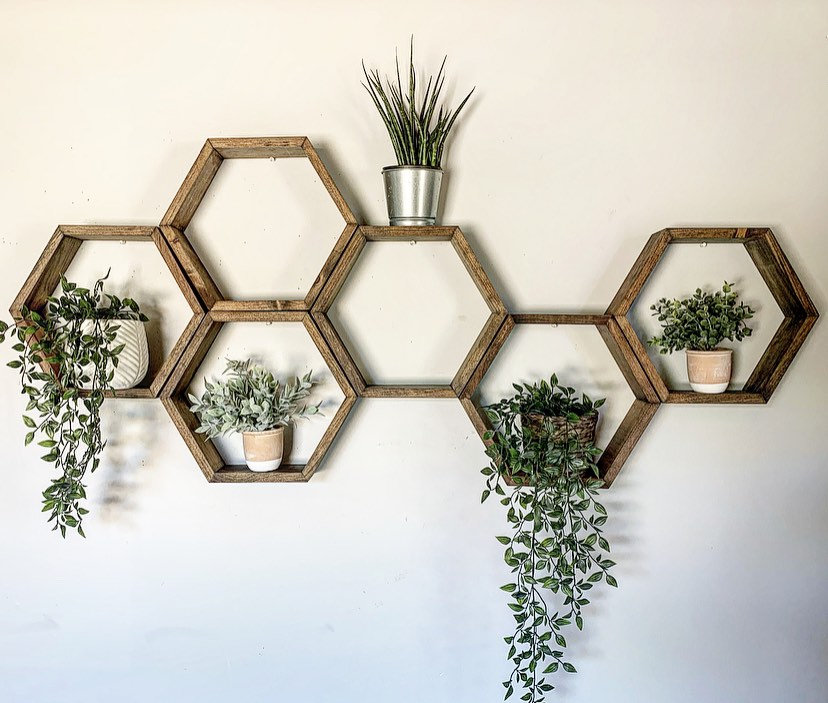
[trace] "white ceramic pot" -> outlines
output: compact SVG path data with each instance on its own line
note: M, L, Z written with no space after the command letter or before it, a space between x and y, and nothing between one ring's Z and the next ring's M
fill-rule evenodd
M100 320L101 325L117 327L114 340L109 344L109 349L124 345L123 349L118 356L118 367L112 367L114 375L110 385L113 390L123 390L136 387L144 378L148 370L149 356L147 337L144 323L137 320ZM96 320L89 319L81 322L81 334L91 334L94 330ZM91 382L82 386L88 390L91 386Z
M692 389L698 393L713 394L719 394L727 390L731 378L732 368L732 349L717 349L709 351L700 351L686 350L686 361L689 381Z
M284 427L279 427L271 430L259 432L246 432L242 433L244 453L247 466L252 472L265 472L277 470L282 462L284 442Z

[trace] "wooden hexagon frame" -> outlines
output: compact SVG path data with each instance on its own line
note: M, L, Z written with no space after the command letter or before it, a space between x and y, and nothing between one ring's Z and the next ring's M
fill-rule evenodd
M166 359L150 378L146 379L143 386L130 389L108 391L106 396L124 398L157 398L171 374L179 358L204 317L204 311L199 298L191 286L187 277L157 227L133 226L81 226L59 225L11 306L10 313L17 322L22 321L22 307L38 310L44 307L48 298L59 284L61 276L66 272L84 241L95 241L152 242L156 247L193 314Z
M570 314L514 314L507 317L460 396L462 405L484 443L489 443L484 436L491 427L484 411L475 395L480 384L516 325L592 326L597 329L635 397L632 405L598 460L598 466L606 487L612 484L660 406L658 397L616 321L610 315Z
M770 228L668 228L655 233L651 236L607 310L619 325L649 378L660 400L667 403L697 404L722 403L738 404L747 403L766 403L769 399L818 318L818 312ZM687 243L730 243L744 246L785 317L742 390L734 390L715 395L669 389L650 358L642 342L626 316L669 245Z
M185 270L188 274L206 309L219 311L280 310L304 311L309 309L319 294L348 243L356 227L356 219L308 138L299 137L212 138L207 140L161 221L161 230ZM184 233L207 192L224 159L248 159L252 158L307 158L313 167L344 220L344 227L316 279L302 300L282 299L251 301L236 301L227 299L212 278Z
M312 313L321 331L342 365L359 397L385 398L453 398L458 397L491 343L506 316L505 306L460 229L456 227L379 227L359 226L356 231L330 278L312 308ZM420 384L369 384L327 314L342 286L367 243L377 241L409 242L416 241L449 241L453 247L489 309L490 315L450 384L446 385Z
M224 311L214 309L207 314L195 333L186 351L182 356L162 395L162 401L172 420L208 481L222 483L305 482L309 480L328 452L355 402L356 395L348 380L308 312L296 311L262 311L257 309ZM277 470L269 472L253 472L244 465L227 465L212 442L194 431L200 423L190 410L187 395L188 386L224 324L234 322L301 322L310 336L344 395L343 401L333 416L319 443L306 464L283 464Z

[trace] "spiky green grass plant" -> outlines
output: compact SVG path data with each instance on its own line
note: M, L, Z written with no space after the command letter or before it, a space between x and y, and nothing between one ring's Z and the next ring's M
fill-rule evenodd
M412 39L410 50L408 84L404 89L400 71L399 56L396 57L396 84L386 76L384 84L378 69L368 70L363 62L362 67L367 83L363 83L381 116L392 142L399 165L413 165L440 168L446 140L458 116L475 90L470 91L454 111L439 103L445 80L445 56L436 76L429 76L425 91L417 98L417 76L414 64Z

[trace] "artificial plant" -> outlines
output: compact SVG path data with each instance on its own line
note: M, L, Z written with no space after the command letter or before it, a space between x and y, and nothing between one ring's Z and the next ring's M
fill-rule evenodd
M40 436L39 446L47 451L41 458L55 467L59 474L43 492L43 512L49 512L48 521L65 537L67 528L73 528L83 537L82 520L89 511L80 504L86 497L85 476L98 468L101 454L106 444L101 434L100 411L124 345L113 346L120 320L148 320L134 300L105 293L103 289L108 273L90 289L81 287L61 277L59 294L47 298L44 309L39 311L23 306L14 328L0 321L0 343L8 337L18 340L12 347L19 357L6 365L19 371L21 392L29 398L23 420L27 430L24 444L29 445Z
M662 325L662 332L648 340L649 345L658 346L662 355L682 350L701 351L713 351L723 340L740 341L750 335L752 331L745 321L753 317L755 310L739 300L738 294L731 285L725 281L720 292L710 293L697 288L693 295L680 299L661 299L651 306L652 313Z
M224 378L205 382L205 390L200 399L190 393L190 409L201 421L196 431L212 438L234 432L262 432L289 425L294 420L320 414L320 404L299 406L299 402L308 397L315 383L310 372L300 378L296 377L283 385L268 369L249 360L236 360L228 359Z
M363 62L363 72L367 83L363 83L382 119L391 140L398 164L440 168L446 140L458 116L473 92L474 87L453 111L441 103L440 99L445 80L445 56L436 76L430 75L422 95L417 96L417 76L414 64L412 39L410 50L407 87L403 85L398 55L396 59L396 82L385 77L385 85L378 69L368 70Z
M603 400L593 401L583 394L579 399L574 389L560 385L555 375L547 382L514 386L516 394L485 408L493 429L485 434L489 464L481 471L487 480L482 502L494 493L500 496L512 534L496 537L505 548L504 559L515 576L500 588L510 595L509 607L516 622L515 632L505 639L513 669L504 684L506 700L522 690L521 700L540 703L554 687L548 676L559 670L575 672L575 667L564 659L565 629L573 624L580 630L584 625L582 609L590 602L585 593L603 579L611 586L618 585L609 571L615 563L605 556L611 547L602 532L608 514L596 497L597 490L603 485L596 463L600 450L594 446L594 426ZM506 482L518 484L507 493Z

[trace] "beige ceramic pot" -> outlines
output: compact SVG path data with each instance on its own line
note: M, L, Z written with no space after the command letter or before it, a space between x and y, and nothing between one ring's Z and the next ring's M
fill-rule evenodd
M727 388L731 379L732 361L732 349L717 349L710 351L700 351L686 350L686 357L688 376L691 387L695 392L710 394L723 393Z
M275 429L261 432L242 432L245 458L248 467L251 471L260 472L274 471L279 468L283 457L284 437L284 426Z

